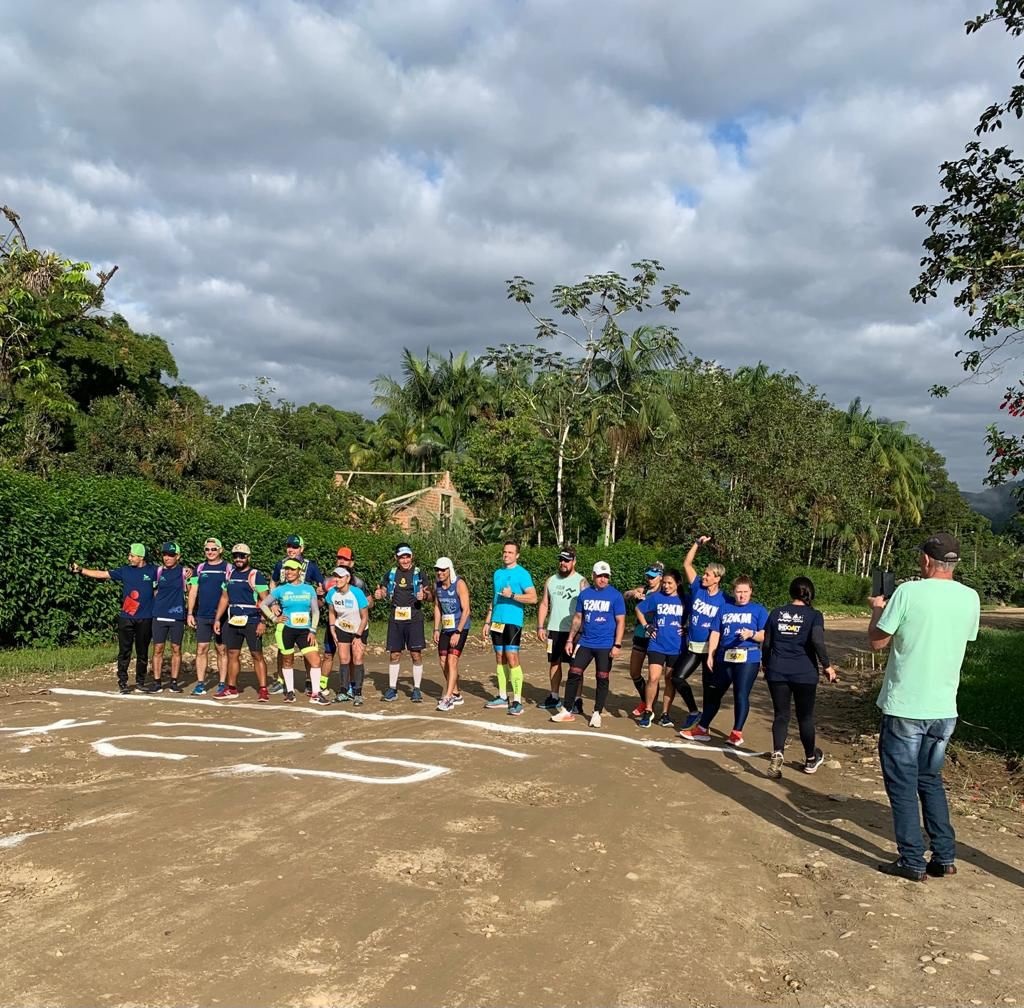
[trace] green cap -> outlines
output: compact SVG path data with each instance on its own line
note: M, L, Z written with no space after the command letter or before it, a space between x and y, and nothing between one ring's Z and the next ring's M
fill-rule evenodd
M222 542L218 538L210 536L206 539L204 544L211 544L215 545L218 549L223 549Z
M282 567L287 569L302 570L302 564L296 560L288 559L283 562Z
M140 543L132 543L129 548L129 553L130 555L144 558L146 554L146 549L144 545Z

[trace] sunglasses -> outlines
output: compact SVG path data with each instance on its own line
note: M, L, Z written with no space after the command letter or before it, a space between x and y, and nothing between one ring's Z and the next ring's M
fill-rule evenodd
M434 570L438 573L444 572L449 570L449 568L445 567L435 567Z
M233 560L241 560L248 559L249 555L242 553L233 553L232 556Z
M215 547L207 546L208 547L204 547L204 552L215 552L219 551L219 547Z

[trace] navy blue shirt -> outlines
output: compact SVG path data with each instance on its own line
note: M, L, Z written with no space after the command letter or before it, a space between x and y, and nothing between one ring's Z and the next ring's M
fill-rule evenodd
M805 605L791 604L771 610L765 630L765 642L763 650L765 677L768 681L786 681L796 683L815 684L818 680L818 666L828 667L830 663L825 647L823 617L820 611Z
M139 620L150 620L153 616L153 594L157 570L154 564L146 564L140 567L125 565L107 572L111 580L118 582L121 586L122 594L121 616Z
M254 568L242 571L231 565L231 569L222 587L227 593L229 602L226 615L228 623L233 619L246 621L241 625L257 623L263 618L256 601L258 595L268 590L269 586L264 575Z
M576 612L583 614L582 631L578 643L582 646L595 650L609 649L615 644L617 629L616 616L625 616L626 610L623 594L610 585L601 590L590 587L581 590L577 598Z
M323 575L315 561L302 557L297 559L303 566L301 582L307 583L323 587L324 581ZM283 564L287 558L277 561L272 573L272 580L279 585L283 580Z
M153 608L153 617L159 619L185 620L186 579L183 567L179 564L172 568L161 567L157 570Z
M205 561L198 564L188 584L197 586L195 616L199 619L214 620L221 595L223 584L232 565L226 559L217 563Z

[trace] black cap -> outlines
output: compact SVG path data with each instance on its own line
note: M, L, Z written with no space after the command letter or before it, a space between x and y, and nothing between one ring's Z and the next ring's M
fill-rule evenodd
M301 536L292 534L285 541L285 546L288 547L299 548L304 547L304 541Z
M576 559L576 553L574 549L570 547L566 547L561 550L558 555L558 560L564 562L570 562Z
M931 536L921 544L920 550L934 560L945 562L955 562L960 560L960 543L955 537L946 532L939 532Z

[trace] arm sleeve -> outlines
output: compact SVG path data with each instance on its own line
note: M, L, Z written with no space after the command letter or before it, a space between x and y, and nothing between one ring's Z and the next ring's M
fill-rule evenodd
M767 659L770 653L772 645L772 637L774 626L774 611L770 615L764 627L764 640L762 644L762 654L764 659Z
M810 640L811 648L821 668L828 668L831 664L826 648L825 642L823 616L817 612L811 627Z

